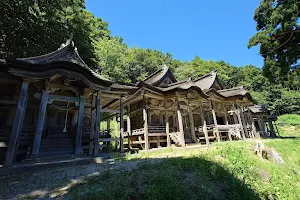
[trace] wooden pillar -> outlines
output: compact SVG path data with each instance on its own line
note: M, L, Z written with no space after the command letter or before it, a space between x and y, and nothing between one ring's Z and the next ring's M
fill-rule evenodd
M251 127L252 131L252 137L253 139L256 138L257 132L254 121L253 117L249 108L248 106L248 113L251 125L252 129Z
M180 102L178 97L176 98L177 108L177 115L179 130L179 139L182 147L185 147L185 141L184 134L183 121L181 112L180 107Z
M93 154L94 146L95 130L96 114L95 110L96 102L96 95L95 97L92 93L92 100L91 117L91 124L90 133L89 150L89 155L92 155Z
M245 135L245 137L249 137L246 123L245 116L243 112L243 108L241 107L240 106L239 111L241 118L244 131Z
M270 129L270 137L276 137L276 136L273 124L271 119L268 118L268 122Z
M10 137L7 150L5 159L4 164L4 166L11 166L13 162L13 160L18 148L18 143L20 136L23 124L23 120L25 115L28 95L27 94L29 82L25 81L23 81L21 89L17 106L14 120Z
M170 147L171 146L171 142L169 134L170 130L169 121L169 116L167 110L165 110L165 121L166 129L167 143L167 147Z
M147 106L146 97L147 96L143 95L143 112L144 128L144 132L145 148L147 150L149 150L149 145L148 130L148 119Z
M202 126L205 138L206 144L207 145L209 145L209 141L207 127L206 121L203 108L201 104L200 109L200 115L202 122Z
M124 139L124 106L123 99L121 96L120 101L120 152L123 153L124 151L124 143L123 145Z
M196 143L197 141L195 131L194 121L192 109L191 105L190 104L188 108L190 123L191 129L191 133L193 141Z
M101 110L101 101L100 92L97 92L96 105L96 112L95 129L94 146L94 156L97 156L99 152L99 142L100 128L100 124L101 118L100 120Z
M239 109L235 109L237 110L235 111L238 119L238 123L240 124L241 128L242 138L245 139L245 134L242 121L240 111Z
M43 127L45 118L46 110L49 97L49 93L47 92L43 92L43 95L42 95L40 107L37 121L35 134L33 146L32 153L32 159L36 159L38 157L40 145L42 135L43 131Z
M213 106L213 102L211 102L212 112L214 123L216 134L218 143L219 141L220 143L220 136L217 126L218 126L217 121L216 114Z
M225 120L225 124L228 125L229 125L228 118L227 114L229 113L227 111L225 105L223 102L223 107Z
M84 97L80 97L79 108L78 118L77 125L76 143L76 145L75 154L78 155L82 154L82 133L83 123L84 107L85 101Z
M131 130L131 126L130 111L130 105L131 104L127 105L127 114L128 112L127 117L127 130L128 136L127 134L128 142L128 149L131 149L130 142Z

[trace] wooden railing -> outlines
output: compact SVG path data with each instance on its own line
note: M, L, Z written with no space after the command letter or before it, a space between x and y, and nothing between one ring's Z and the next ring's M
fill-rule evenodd
M164 126L148 126L148 132L151 133L166 133L166 127Z

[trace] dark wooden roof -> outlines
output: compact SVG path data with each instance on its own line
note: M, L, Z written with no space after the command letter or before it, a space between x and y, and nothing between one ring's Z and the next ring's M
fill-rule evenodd
M261 113L265 113L266 112L266 108L264 106L260 105L252 105L254 106L250 106L249 109L252 113L256 114Z
M163 68L159 70L158 70L149 76L145 79L142 81L148 84L154 85L156 86L163 82L166 77L169 77L170 79L173 83L177 81L175 77L169 67L165 65L163 65Z
M194 80L195 84L199 87L205 92L212 88L213 88L214 85L217 85L218 87L218 89L223 89L222 85L218 79L217 73L216 71L212 71L207 74L203 75L203 76L198 78Z
M243 88L243 86L240 87L236 87L227 89L219 90L218 89L218 93L219 93L224 96L227 97L235 96L239 95L243 96L247 94L249 92Z
M112 86L112 82L102 77L97 73L89 67L84 62L79 55L73 41L69 40L64 44L62 44L60 48L53 52L48 54L35 57L26 58L6 59L6 62L9 68L9 72L15 75L24 77L33 78L48 78L56 74L58 74L68 78L74 79L78 79L82 81L90 87L95 89L100 88Z

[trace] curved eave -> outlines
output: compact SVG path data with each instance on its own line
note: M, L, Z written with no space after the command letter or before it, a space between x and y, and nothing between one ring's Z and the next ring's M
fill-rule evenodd
M160 78L160 79L153 83L151 84L156 85L158 85L163 82L164 78L165 79L168 75L169 77L173 83L177 82L177 81L173 74L170 70L170 69L169 67L167 71L166 69L166 71Z
M177 92L185 92L187 93L192 91L196 91L202 98L207 99L210 97L203 93L203 92L199 87L195 86L191 86L188 88L175 88L171 90L169 90L163 93L166 94L173 94L173 93L175 94Z
M210 89L205 93L210 95L211 94L215 95L220 98L222 99L226 99L228 98L224 96L219 93L214 89L212 89L214 88Z
M112 82L103 78L99 75L88 68L83 66L76 63L64 61L56 61L51 63L43 64L32 64L17 60L6 60L9 68L9 72L15 75L19 76L23 76L29 78L49 78L54 75L59 74L68 77L78 79L82 81L86 84L94 88L98 88L109 87L113 84Z

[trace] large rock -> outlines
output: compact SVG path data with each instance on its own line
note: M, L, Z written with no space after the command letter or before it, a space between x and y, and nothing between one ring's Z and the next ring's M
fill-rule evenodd
M281 157L276 151L274 148L266 147L265 146L263 142L259 141L259 143L258 141L254 147L254 152L259 156L264 159L266 159L268 160L276 163L282 165L284 164L284 160Z

